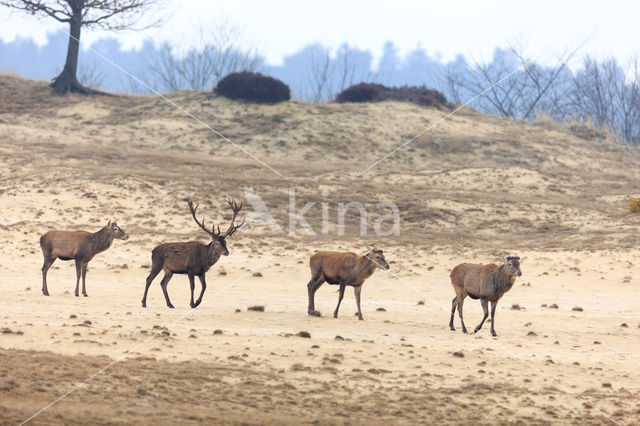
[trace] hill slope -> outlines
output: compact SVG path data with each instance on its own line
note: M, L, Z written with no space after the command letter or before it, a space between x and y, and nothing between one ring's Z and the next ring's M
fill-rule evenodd
M191 230L183 199L189 195L218 210L223 193L242 198L245 186L249 186L261 197L282 229L288 230L289 192L295 187L298 211L308 202L317 203L305 217L317 235L321 233L320 203L328 203L330 237L337 237L338 203L359 202L367 207L369 235L377 218L391 212L375 206L380 201L397 203L401 217L400 235L392 241L436 245L514 249L559 247L574 248L629 247L639 243L634 229L640 220L626 211L626 199L637 190L637 151L623 148L584 126L518 123L465 110L439 123L445 112L404 103L350 104L312 104L290 103L268 106L237 103L205 93L184 92L167 96L191 116L158 97L123 96L113 97L53 97L44 83L2 76L0 83L0 127L3 137L1 148L5 165L0 186L5 228L35 231L49 227L79 225L94 220L96 211L104 219L115 215L138 232L156 233L158 223L179 224L176 234ZM345 236L357 236L361 219L356 209L347 210ZM358 173L393 149L433 125L432 129L358 177ZM273 234L273 230L254 224L252 233Z
M0 335L0 421L19 423L58 399L36 422L74 424L126 422L225 422L336 423L378 422L435 423L522 423L639 424L640 372L628 366L640 364L637 282L639 216L627 212L627 197L637 191L637 151L622 148L584 126L515 123L465 110L439 124L359 177L358 173L403 142L439 122L445 112L401 103L350 105L288 103L274 106L245 105L201 93L172 93L170 99L224 135L231 143L162 99L150 97L54 97L44 83L0 77L0 302L4 322ZM140 305L152 247L162 242L206 237L192 221L183 198L192 197L201 202L199 213L224 228L229 217L222 199L225 194L245 201L248 223L228 241L229 251L207 274L208 288L199 309L188 308L189 287L185 276L174 276L168 288L176 309L167 309L157 278L150 290L147 309ZM448 326L453 290L449 281L450 268L463 261L488 262L507 252L523 256L523 275L498 305L495 326L500 338L490 337L488 324L477 334L452 333ZM316 306L325 316L307 316L308 255L319 249L346 249L360 252L371 241L383 247L392 270L375 272L364 285L362 307L365 322L354 319L354 294L348 290L337 320L330 316L337 300L336 287L325 285L316 295ZM55 262L48 275L49 297L40 295L42 257L38 243L39 234L54 227L96 230L114 217L132 238L118 242L91 262L87 278L88 298L74 298L75 271L72 262ZM390 211L376 203L394 202L401 212L399 236L376 236L372 224ZM290 195L295 190L295 211L315 203L304 215L317 235L287 235ZM345 216L345 236L339 235L338 203L361 202L367 209L366 236L360 236L360 217L353 207ZM465 320L470 329L482 318L480 304L467 298ZM261 224L259 195L280 230ZM328 236L321 235L323 211L329 216ZM90 380L66 398L58 400L84 380ZM266 307L262 313L246 309L256 305ZM237 146L274 168L266 167Z

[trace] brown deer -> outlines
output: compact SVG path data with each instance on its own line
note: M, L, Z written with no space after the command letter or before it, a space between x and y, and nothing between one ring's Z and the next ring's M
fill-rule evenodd
M126 240L130 237L114 222L109 221L105 227L94 233L83 231L73 231L55 230L49 231L41 236L40 243L44 258L44 263L42 268L43 282L42 292L45 296L49 296L46 278L47 272L57 258L64 261L75 260L77 280L76 281L75 296L79 297L79 281L82 276L82 293L84 297L88 297L86 290L86 278L87 266L96 254L108 249L115 238Z
M315 293L325 281L332 285L339 285L339 299L333 317L337 318L340 305L343 298L346 286L353 286L358 312L358 320L363 320L360 304L360 298L363 282L379 268L388 270L390 268L384 257L383 251L374 246L367 254L360 255L350 252L340 252L320 251L310 257L311 279L307 285L309 302L308 307L308 315L320 316L319 312L315 310L314 301Z
M142 302L142 307L146 307L146 299L149 288L153 280L161 270L164 270L164 276L160 284L168 307L174 308L170 301L167 291L167 284L174 274L187 274L190 282L191 296L190 307L195 308L200 305L206 287L205 274L219 259L221 255L228 256L229 252L227 248L225 239L231 236L239 228L244 225L246 215L239 225L235 225L235 219L242 206L227 198L226 201L234 213L229 227L224 235L220 235L220 228L213 225L210 232L204 225L204 218L201 223L196 216L198 205L194 206L192 200L187 200L193 219L211 237L211 241L208 245L197 241L168 243L157 245L152 252L152 264L151 271L146 280L146 285ZM194 276L198 276L201 283L201 291L198 299L194 303Z
M522 275L520 268L520 258L516 256L507 256L503 265L489 264L485 265L464 263L455 267L450 274L451 279L456 295L453 300L449 327L452 331L456 331L453 324L455 309L458 308L463 333L467 333L463 318L463 306L464 300L467 295L473 299L480 299L484 314L483 319L475 329L474 333L478 333L488 316L488 302L491 302L491 336L497 336L495 329L495 310L499 300L513 285L517 277Z

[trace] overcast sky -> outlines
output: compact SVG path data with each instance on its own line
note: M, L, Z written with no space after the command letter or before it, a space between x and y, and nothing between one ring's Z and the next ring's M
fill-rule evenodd
M124 47L130 49L140 45L145 38L176 43L196 36L189 28L195 24L205 26L209 23L224 20L244 29L243 37L249 45L256 46L271 64L280 64L283 57L296 51L310 42L318 42L333 47L345 42L378 55L384 43L391 39L404 53L420 46L431 55L440 55L445 61L460 53L474 59L489 59L494 47L505 47L518 40L523 40L529 53L544 63L566 49L572 49L588 40L581 52L601 56L615 56L624 64L640 52L640 1L565 1L561 0L515 1L484 0L480 1L420 1L396 0L383 2L351 0L296 1L272 0L165 0L171 13L162 27L137 32L125 31L117 34ZM11 41L18 37L28 37L44 45L48 33L65 26L47 18L40 20L0 7L0 39ZM81 41L88 43L106 34L98 31L84 31Z

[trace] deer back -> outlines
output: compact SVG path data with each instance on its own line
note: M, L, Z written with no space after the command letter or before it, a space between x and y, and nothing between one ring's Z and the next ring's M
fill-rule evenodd
M350 283L359 282L365 279L372 274L375 269L375 264L368 259L351 252L339 252L321 251L316 253L311 257L310 264L313 276L321 271L329 281Z
M89 251L88 237L89 233L85 231L75 231L53 230L41 235L40 244L43 249L48 252L54 257L69 258L69 259L74 258Z
M466 289L478 292L481 287L484 287L486 281L489 275L497 270L498 266L494 264L489 264L485 265L481 264L476 264L464 263L455 267L450 274L452 282L455 286Z
M190 273L198 275L207 271L220 257L220 253L216 252L212 248L212 244L207 244L197 241L185 242L167 243L157 246L152 253L152 259L154 266L159 263L164 268L176 273Z

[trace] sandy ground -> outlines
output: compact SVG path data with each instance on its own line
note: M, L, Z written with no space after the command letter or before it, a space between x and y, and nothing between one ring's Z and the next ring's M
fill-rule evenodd
M637 153L618 147L590 128L556 124L526 125L464 112L362 178L355 174L411 133L434 122L443 112L400 104L247 106L197 94L178 94L176 99L215 122L222 131L283 172L281 177L202 131L155 99L142 97L107 99L50 97L43 84L0 78L0 153L4 166L0 171L0 422L19 424L73 389L77 389L30 420L36 424L179 423L535 423L636 424L640 422L640 300L638 296L637 216L626 211L626 201L637 189ZM401 234L388 237L358 236L359 215L346 216L346 236L336 236L333 219L330 236L285 235L259 223L246 203L250 221L228 243L230 253L210 270L202 306L190 310L187 278L175 275L168 288L175 310L166 308L157 277L149 293L147 309L140 306L152 248L160 242L205 238L189 217L184 197L196 198L209 222L226 223L222 195L245 199L247 185L260 194L276 221L285 229L289 190L295 186L299 204L327 202L334 216L337 202L363 201L373 222L379 215L374 203L393 200L401 210ZM499 303L496 318L497 339L490 336L489 323L475 336L447 329L453 291L447 275L461 261L494 262L506 254L521 255L523 275ZM330 317L337 301L337 288L325 284L315 296L322 318L306 316L308 257L318 249L363 251L372 239L384 249L392 271L378 271L363 285L363 321L357 321L352 291L348 289L337 320ZM75 270L72 263L57 261L48 276L50 298L41 294L39 234L54 228L97 230L114 217L131 238L98 255L88 266L88 298L74 298ZM480 303L467 299L464 316L470 329L481 319ZM308 216L312 229L319 230L319 214ZM252 306L264 306L264 312L247 310Z
M640 340L637 289L625 279L638 261L638 254L626 252L570 253L522 253L524 275L500 303L495 319L499 338L491 338L487 325L476 336L448 331L448 306L454 292L446 279L448 269L460 258L482 261L478 256L442 254L412 257L410 261L434 267L418 277L392 273L408 262L395 259L391 272L377 271L362 291L365 321L357 321L353 296L347 292L338 320L329 317L337 300L336 288L326 285L318 292L316 304L325 316L318 318L306 316L306 279L308 274L305 256L268 254L257 257L235 254L224 260L212 272L202 306L188 309L188 284L185 277L175 277L169 287L175 310L166 307L158 284L151 288L147 310L140 307L145 272L137 268L113 271L104 260L124 255L127 244L117 242L110 252L95 260L89 273L88 298L73 297L73 265L66 263L50 273L50 298L41 295L38 259L31 259L3 268L1 313L5 326L0 336L2 371L0 414L8 422L18 423L114 361L127 357L36 418L35 423L123 422L188 421L271 422L416 422L421 421L482 422L605 422L610 417L625 425L639 421ZM466 302L467 324L473 327L481 317L479 302ZM248 306L265 306L265 312L247 311ZM400 249L392 248L387 256L391 261ZM312 338L297 337L300 331L307 331Z

